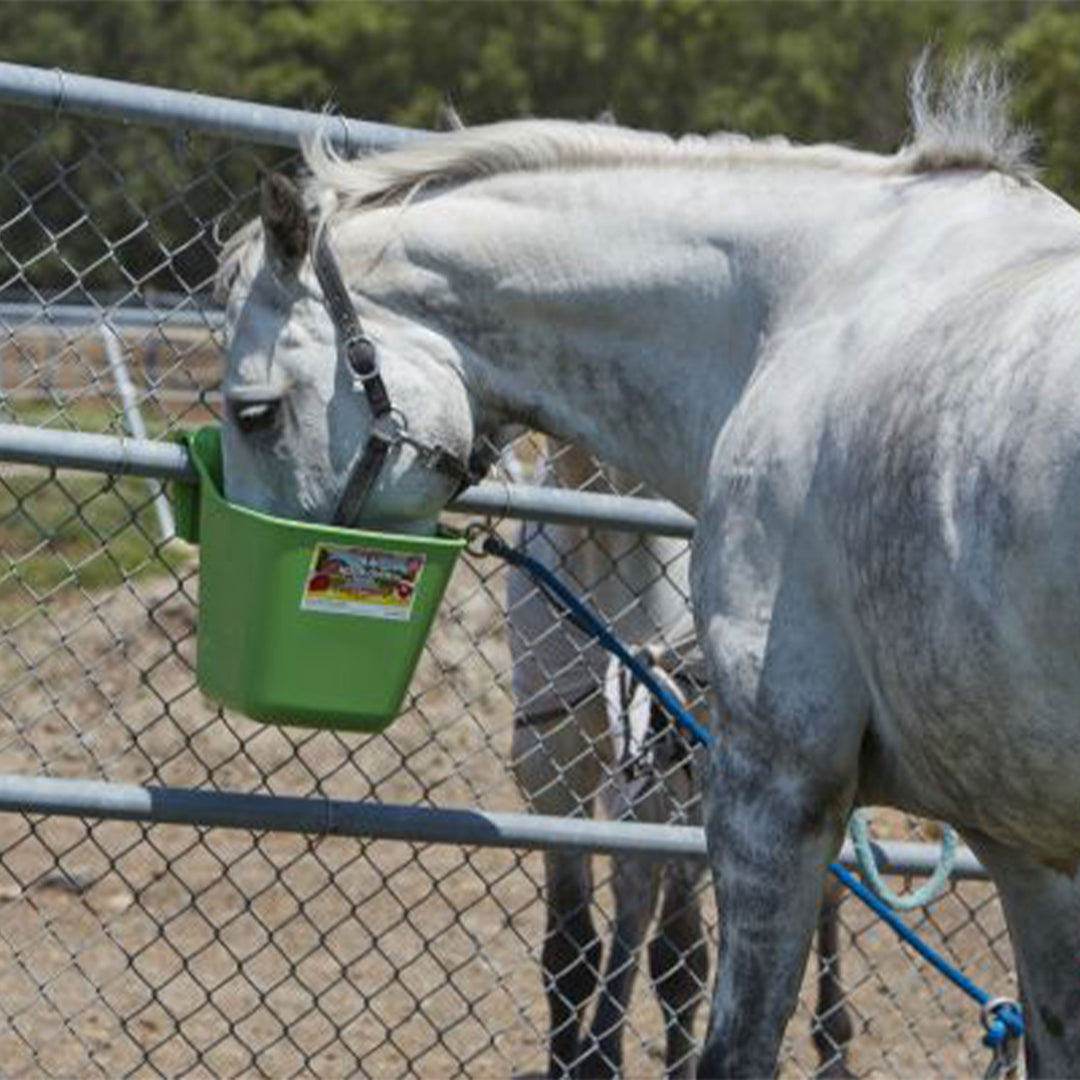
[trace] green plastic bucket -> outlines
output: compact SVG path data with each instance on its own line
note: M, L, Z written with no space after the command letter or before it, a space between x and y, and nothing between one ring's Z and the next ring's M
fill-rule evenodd
M172 493L179 536L200 546L197 664L197 680L205 695L261 721L364 732L380 732L398 714L435 614L465 538L447 535L432 537L387 534L308 524L282 519L231 504L223 498L220 432L213 426L183 436L199 474L200 484L174 483Z

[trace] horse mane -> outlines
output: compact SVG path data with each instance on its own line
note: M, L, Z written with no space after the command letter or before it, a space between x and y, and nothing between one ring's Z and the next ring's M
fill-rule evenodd
M1024 182L1034 179L1031 134L1010 121L1010 88L997 63L987 57L971 56L938 79L931 76L928 50L923 52L909 79L910 140L892 155L869 153L834 144L799 145L781 137L755 138L730 132L674 138L660 133L629 129L606 122L585 123L560 120L513 120L437 133L388 152L346 160L324 139L312 139L303 148L311 176L304 195L323 223L331 213L405 202L424 188L456 186L487 177L509 173L643 166L713 168L786 166L889 175L910 175L961 170L996 171ZM222 254L217 288L224 289L235 274L242 255L260 231L256 220L231 237Z
M453 186L500 174L646 166L715 167L793 163L825 169L880 170L888 158L835 145L795 145L782 138L755 139L739 134L690 135L677 139L661 133L624 128L612 124L553 120L512 120L437 134L390 152L354 160L343 160L327 142L310 142L305 148L305 158L316 182L336 195L337 210L403 202L423 188Z
M908 88L913 138L894 155L872 154L833 144L799 145L777 137L758 139L731 133L675 138L659 133L628 129L608 123L585 123L557 120L514 120L435 134L393 151L356 160L343 160L326 141L314 141L305 146L305 156L317 184L335 196L336 209L345 210L404 201L425 186L454 186L503 173L666 165L689 167L787 166L894 174L914 174L966 169L997 171L1021 180L1032 179L1035 171L1030 159L1031 134L1013 125L1009 117L1010 89L998 65L988 58L970 57L937 80L931 77L928 53L924 52L914 67Z

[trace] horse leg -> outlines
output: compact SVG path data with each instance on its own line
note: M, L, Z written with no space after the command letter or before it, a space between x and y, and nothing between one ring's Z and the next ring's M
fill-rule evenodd
M848 1080L854 1075L847 1065L847 1048L853 1036L853 1024L845 1003L845 997L840 971L839 926L839 906L844 887L831 875L827 878L818 918L817 939L818 974L816 1011L812 1028L812 1036L819 1058L818 1080Z
M692 1068L694 1048L693 1026L696 1011L704 995L709 969L708 953L697 889L704 871L700 864L680 860L668 864L664 872L663 901L659 921L649 949L650 973L664 1015L666 1034L666 1071L669 1078L690 1077Z
M1019 851L1002 846L979 834L964 835L991 874L1000 894L1015 953L1024 1000L1026 1075L1033 1080L1042 1077L1058 1080L1080 1077L1080 937L1080 873L1075 868L1055 870Z
M718 967L708 1033L698 1070L699 1078L759 1078L773 1076L785 1027L794 1010L815 927L827 865L839 849L851 793L839 785L820 796L806 780L804 770L789 771L768 760L756 760L728 746L724 751L725 762L715 760L716 779L706 815L706 828L720 920Z
M773 1075L786 1025L795 1008L820 906L828 864L838 852L857 787L860 749L869 713L869 699L855 658L829 618L818 617L818 588L802 587L792 569L765 607L760 593L752 587L755 567L737 558L711 566L749 580L737 582L751 613L745 620L716 616L704 619L702 642L708 657L719 710L703 792L706 835L720 922L718 964L709 1027L697 1075L704 1077L765 1077ZM707 596L714 582L703 581L697 593Z
M549 1073L551 1077L568 1077L580 1054L579 1037L582 1014L595 989L601 960L601 944L591 917L592 880L590 856L581 854L549 853L545 857L547 924L542 954L543 978L550 1016Z
M590 913L593 887L591 858L583 853L545 853L546 930L541 953L542 978L550 1016L549 1041L549 1074L553 1077L567 1077L580 1053L579 1039L583 1013L595 989L603 950ZM598 722L605 722L601 707L598 720L583 706L577 715L571 714L545 724L516 722L510 764L525 802L533 812L550 815L585 816L591 813L601 765L587 736Z
M573 1073L584 1080L621 1075L622 1067L622 1042L623 1028L637 972L640 950L655 908L659 887L660 866L655 859L622 857L614 859L612 887L615 905L615 917L610 950L601 983L587 1051Z

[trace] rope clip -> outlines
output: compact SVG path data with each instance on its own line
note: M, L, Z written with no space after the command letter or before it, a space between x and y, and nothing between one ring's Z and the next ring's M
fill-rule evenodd
M1022 1011L1017 1001L1004 997L994 997L983 1003L980 1017L986 1032L982 1042L992 1050L992 1058L984 1076L985 1080L1014 1080L1018 1075L1019 1049L1024 1030Z
M477 559L500 554L499 546L503 543L496 533L494 525L488 520L470 522L465 528L464 533L466 540L465 550L471 556Z

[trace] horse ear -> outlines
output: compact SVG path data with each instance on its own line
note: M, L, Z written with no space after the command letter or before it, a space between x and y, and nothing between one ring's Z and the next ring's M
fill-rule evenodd
M294 184L283 175L275 172L267 175L262 181L260 195L260 214L268 242L286 265L292 269L296 269L308 251L310 226L299 191Z

